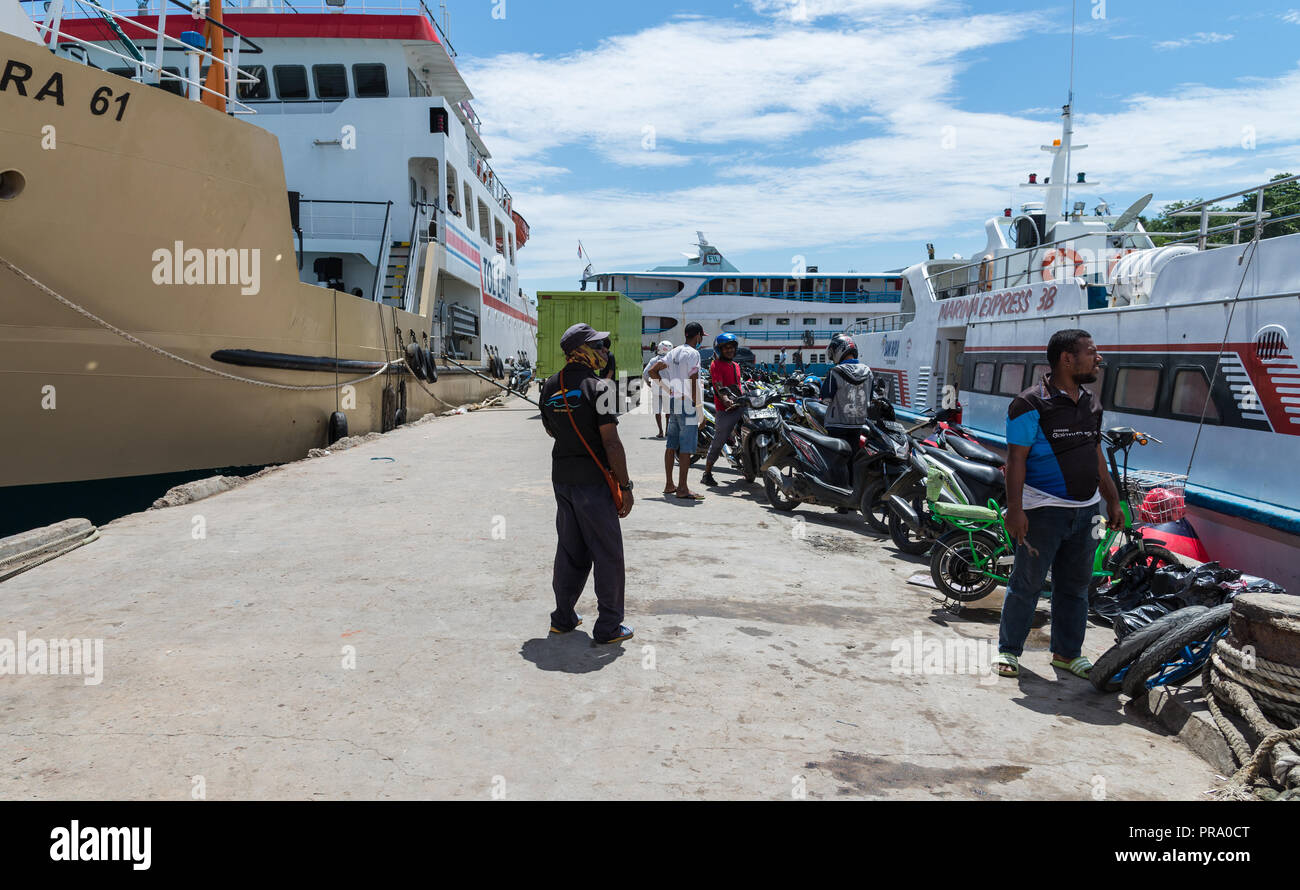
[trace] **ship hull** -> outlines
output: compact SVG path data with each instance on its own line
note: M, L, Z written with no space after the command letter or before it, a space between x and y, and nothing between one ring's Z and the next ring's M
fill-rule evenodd
M302 458L310 448L327 445L329 414L342 409L353 436L386 427L384 389L404 387L407 420L494 393L493 385L465 373L442 374L436 384L423 384L399 369L336 391L334 372L229 365L212 356L226 349L375 362L401 358L400 338L428 344L430 318L300 282L279 145L272 134L201 105L49 54L39 46L0 33L0 69L14 62L33 71L24 88L0 90L0 172L16 171L21 190L0 203L0 256L73 305L69 306L5 268L0 268L0 403L6 412L0 487L152 475L221 467L265 465ZM223 378L177 360L283 387L276 388ZM337 377L344 383L366 375L350 370ZM97 114L97 94L108 101L107 113ZM154 348L130 342L122 331Z

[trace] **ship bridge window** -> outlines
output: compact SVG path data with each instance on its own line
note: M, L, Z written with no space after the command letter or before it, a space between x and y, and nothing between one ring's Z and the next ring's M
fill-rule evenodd
M305 66L299 65L278 65L273 67L273 71L278 99L284 100L304 100L309 99L309 93Z
M380 63L353 64L353 73L356 95L361 98L384 98L389 96L385 65Z
M998 390L1000 394L1017 395L1024 389L1023 380L1025 368L1023 363L1008 363L1002 365Z
M1210 392L1209 381L1203 368L1196 367L1177 369L1174 380L1171 413L1199 419L1203 409L1206 421L1220 421L1219 411L1212 397L1207 402L1207 396Z
M316 93L318 99L346 99L348 95L348 88L345 65L340 64L326 64L322 65L314 65L312 69Z
M1161 374L1159 367L1129 366L1118 368L1112 399L1115 409L1145 412L1155 412Z
M261 65L252 65L239 68L241 75L241 79L255 78L257 83L239 83L237 89L237 98L241 100L266 100L271 99L266 67Z

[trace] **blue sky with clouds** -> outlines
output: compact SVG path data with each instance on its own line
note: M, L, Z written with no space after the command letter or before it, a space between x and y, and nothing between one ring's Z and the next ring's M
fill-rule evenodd
M744 272L789 270L796 253L826 271L895 269L920 260L928 240L944 255L967 254L983 245L983 220L1036 195L1014 188L1030 172L1047 173L1049 157L1037 147L1059 135L1059 110L1068 92L1070 0L956 2L952 0L755 0L618 3L583 0L449 0L452 34L498 172L533 229L519 264L525 290L573 287L584 264L575 253L580 237L600 270L643 269L681 255L700 228ZM1232 4L1209 0L1078 0L1075 82L1076 141L1091 146L1074 161L1099 186L1072 198L1107 200L1117 211L1148 190L1160 201L1232 192L1283 170L1300 173L1300 0Z

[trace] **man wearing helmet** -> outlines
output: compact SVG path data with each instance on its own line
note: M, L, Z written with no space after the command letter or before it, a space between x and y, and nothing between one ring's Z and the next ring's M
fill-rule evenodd
M830 341L827 356L833 366L826 375L821 386L821 397L827 402L826 427L829 435L845 440L855 450L860 446L861 426L868 421L868 408L872 397L870 368L859 362L856 344L851 337L837 333Z
M650 367L659 361L673 349L673 345L670 340L664 340L659 342L656 348L656 353L646 364L643 370L643 392L650 401L651 409L654 414L658 432L655 438L660 439L664 438L664 428L665 408L661 394L663 389L648 375Z
M710 380L714 393L715 408L714 435L706 457L706 466L700 481L711 487L718 485L711 471L724 446L730 439L744 412L738 402L741 392L740 365L734 361L738 346L738 338L732 333L722 333L715 338L714 345L715 354L709 369Z

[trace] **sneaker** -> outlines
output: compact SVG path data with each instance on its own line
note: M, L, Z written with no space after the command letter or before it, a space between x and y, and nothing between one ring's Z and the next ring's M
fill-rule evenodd
M565 634L577 629L577 627L581 626L583 622L581 616L578 616L577 622L573 627L566 629L561 629L551 625L549 633L553 634Z
M634 634L633 628L622 624L619 629L619 634L613 638L606 640L595 640L596 644L607 645L622 642L632 638Z
M701 477L702 484L712 487L716 487L718 484L716 480L711 473L706 472Z

